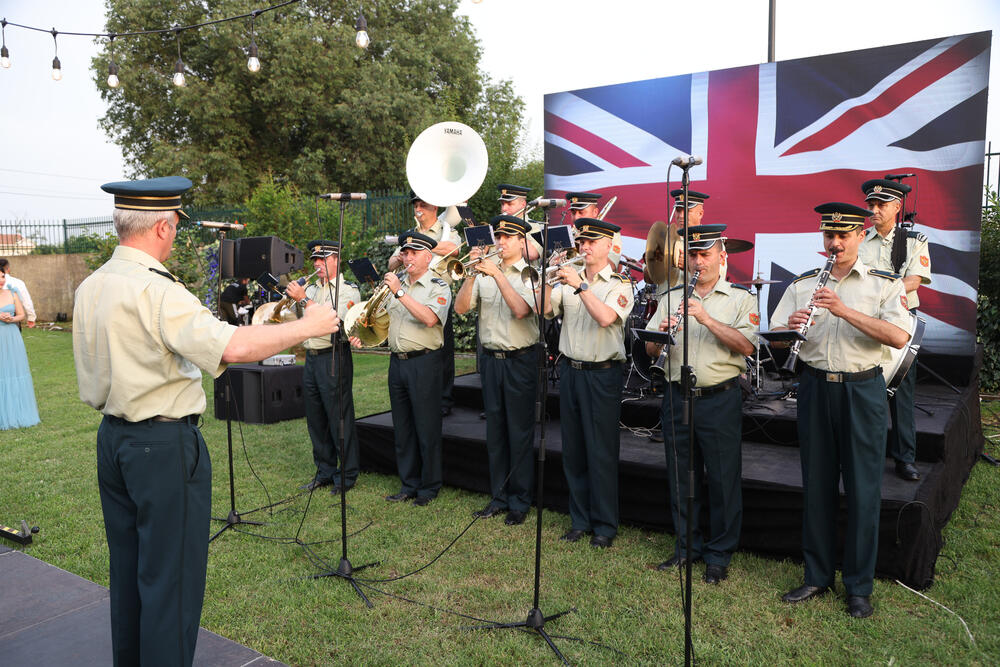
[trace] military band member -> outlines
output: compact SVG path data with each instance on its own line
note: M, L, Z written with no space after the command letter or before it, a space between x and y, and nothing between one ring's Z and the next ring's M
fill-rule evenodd
M527 258L529 262L537 262L542 253L541 245L530 234L540 231L541 227L540 223L534 223L528 219L528 210L527 196L530 192L530 188L511 184L498 184L500 207L500 214L512 216L526 221L529 226L529 231L526 238L527 244Z
M304 344L306 355L303 377L304 401L307 427L313 447L313 455L316 471L312 480L302 487L309 490L332 484L331 494L340 495L340 466L343 465L346 489L351 489L355 485L359 472L359 449L353 398L353 362L348 341L341 338L336 370L340 377L331 375L334 348L330 336L307 339ZM339 242L327 240L313 240L308 245L311 260L317 272L317 282L304 287L293 281L287 286L286 293L305 307L308 303L333 304L339 270ZM358 288L353 284L345 281L341 275L337 312L344 313L361 300ZM344 419L343 445L344 449L343 462L340 458L338 434L340 414Z
M809 320L810 299L816 306L806 340L801 345L799 358L803 365L799 378L797 422L803 482L803 530L804 584L782 596L785 602L797 603L827 592L834 583L839 499L839 481L842 474L847 504L847 523L842 567L848 614L861 619L874 613L870 601L877 552L882 473L884 466L888 412L881 366L883 344L901 349L907 340L908 315L902 282L896 274L869 267L857 255L864 236L863 225L870 211L843 202L818 205L825 251L838 254L826 287L815 290L819 268L796 277L786 290L771 318L773 329L798 328Z
M588 218L597 219L600 214L598 203L602 197L600 193L578 192L567 192L566 197L572 223L582 218ZM609 251L608 260L613 271L617 271L621 256L622 240L620 231L616 231L612 238L611 247Z
M193 185L186 177L170 177L104 184L101 189L115 196L114 224L120 241L109 260L82 282L75 292L73 344L80 399L104 414L97 435L98 482L110 556L110 602L113 661L115 665L162 664L192 665L206 579L212 475L208 450L197 425L206 404L201 372L219 376L227 363L258 361L310 338L335 332L339 321L329 306L310 305L301 320L272 326L234 326L218 320L163 265L172 249L181 212L181 195Z
M688 198L686 200L683 195L683 189L675 189L670 191L670 196L674 198L674 209L670 225L679 234L683 230L684 222L684 209L687 209L688 227L701 226L705 211L704 207L705 201L709 198L708 194L688 189ZM670 265L678 269L683 269L683 243L678 241L671 250ZM657 286L656 294L661 294L682 283L682 274L678 274L672 284L661 284ZM722 265L720 271L720 277L724 279L726 275L725 269L727 257L723 248ZM668 240L674 236L668 231Z
M658 567L662 570L683 565L688 557L694 562L703 558L706 564L704 581L715 584L727 578L729 562L739 543L742 518L741 472L742 394L738 381L740 373L746 369L745 357L753 354L757 341L756 331L760 321L755 299L746 288L730 284L719 275L724 248L726 224L690 227L688 262L688 271L701 271L688 307L689 363L696 379L694 393L694 488L693 517L700 516L703 480L707 477L710 533L703 537L699 520L692 523L692 544L686 548L687 522L686 512L688 457L688 427L684 418L684 396L680 383L683 358L683 326L678 329L676 345L668 346L669 383L662 403L661 417L665 442L672 518L677 537L674 555ZM673 311L663 299L646 327L650 330L668 331L678 323L677 314L686 286L674 287ZM655 359L664 347L647 342L647 353Z
M524 258L530 225L521 219L506 214L492 219L501 261L497 264L491 259L479 262L467 271L461 288L456 297L455 311L460 315L474 309L478 312L480 337L483 345L480 370L487 426L486 433L492 498L486 506L474 514L484 519L506 511L505 524L518 525L524 522L532 501L534 412L537 389L537 360L538 327L534 309L535 299L531 285L522 280L522 271L529 266ZM481 257L484 251L477 248L472 250L472 258Z
M868 208L872 213L872 222L859 249L859 256L868 266L901 274L908 308L914 316L919 303L917 287L931 283L931 265L927 237L920 232L906 231L905 238L899 240L902 247L898 248L898 258L894 263L893 256L897 241L895 230L897 216L901 215L902 197L912 189L907 185L890 180L875 179L866 181L862 186ZM895 473L906 481L916 481L921 478L914 464L916 453L916 431L914 409L914 397L916 382L916 367L911 367L888 402L892 426L888 436L888 453L895 461Z
M388 342L391 353L388 381L398 471L401 482L400 491L385 498L394 502L413 499L413 505L424 506L435 498L442 484L442 424L441 401L443 324L451 305L451 290L443 280L432 276L428 269L433 256L434 239L417 232L406 232L399 237L400 256L406 271L405 283L401 283L395 273L386 273L384 280L394 297L388 304L389 323ZM361 341L352 337L351 343L360 348Z
M626 358L624 346L624 323L632 308L632 289L629 281L614 271L608 260L613 237L621 228L609 222L590 218L579 218L575 222L577 240L586 264L581 272L567 265L558 270L560 284L551 289L543 283L543 311L547 319L562 316L559 350L562 355L560 366L560 417L564 475L569 486L571 529L560 538L573 543L592 530L591 546L610 547L618 528L618 464L620 441L619 426L623 383L622 364Z
M438 207L422 200L411 189L410 198L417 224L411 231L427 236L437 243L432 250L432 264L435 260L443 265L447 257L456 254L461 240L457 232L444 218L438 216ZM442 417L451 413L453 405L453 391L455 371L454 354L454 331L450 310L444 319L442 361L443 374L441 404ZM400 250L397 250L390 259L388 265L389 271L396 271L403 266ZM448 281L452 280L445 273L438 277Z

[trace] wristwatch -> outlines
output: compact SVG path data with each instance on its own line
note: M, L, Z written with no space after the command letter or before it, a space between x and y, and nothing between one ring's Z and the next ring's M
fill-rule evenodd
M394 297L398 299L405 295L405 291L401 288L394 292Z
M303 308L305 308L309 302L309 298L307 297L303 297L302 299L297 302L297 304Z
M580 293L589 289L589 286L587 282L581 282L580 286L574 291L574 294L580 294Z

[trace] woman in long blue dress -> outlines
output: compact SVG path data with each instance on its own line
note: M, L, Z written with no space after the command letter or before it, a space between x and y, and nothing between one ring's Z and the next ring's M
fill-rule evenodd
M0 430L32 426L40 422L25 346L17 323L25 319L25 312L16 290L6 288L6 275L0 271Z

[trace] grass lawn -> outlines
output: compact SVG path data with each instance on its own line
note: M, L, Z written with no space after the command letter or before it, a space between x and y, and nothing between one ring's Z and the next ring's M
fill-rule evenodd
M416 575L372 586L395 597L368 590L376 608L367 610L347 583L335 578L309 579L321 558L335 567L340 555L340 510L324 488L307 503L304 495L272 511L248 517L268 522L260 530L270 541L230 531L211 544L202 626L292 665L509 664L557 664L542 640L515 631L467 632L469 621L442 609L487 619L523 620L532 603L534 512L524 526L509 528L498 518L477 522L444 556ZM957 617L890 581L875 581L875 617L860 621L847 617L839 593L793 607L780 603L779 595L802 582L801 564L737 553L728 580L716 588L701 582L702 565L695 566L693 635L697 660L707 664L1000 664L1000 470L981 463L974 467L960 504L947 528L934 586L924 593L964 618L976 642L970 641ZM69 333L25 330L42 423L34 428L3 432L0 447L0 522L15 526L23 517L42 530L26 553L103 585L108 583L108 557L96 482L95 439L100 415L78 401ZM572 545L556 539L569 526L566 515L545 513L541 608L548 614L574 606L577 611L546 627L552 633L578 637L605 645L560 641L560 647L574 664L677 664L683 660L683 609L679 576L653 569L672 549L673 537L624 526L611 551L595 550L583 542ZM347 500L352 563L382 562L358 575L383 580L419 568L446 547L485 502L484 496L448 488L427 508L385 503L383 496L399 489L396 477L363 473ZM311 448L303 419L271 425L234 425L237 509L242 512L292 495L312 474ZM355 393L359 416L388 409L385 355L355 355ZM225 423L212 419L209 408L203 429L214 463L214 515L225 516L229 507ZM988 435L1000 435L1000 402L984 403L983 416ZM1000 457L999 437L988 440L987 451ZM469 369L471 359L460 359L459 369ZM4 581L7 590L25 583ZM204 382L212 406L210 379Z

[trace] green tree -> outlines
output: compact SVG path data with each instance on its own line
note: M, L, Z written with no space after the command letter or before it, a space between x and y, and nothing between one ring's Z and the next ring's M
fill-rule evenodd
M983 391L997 391L1000 387L1000 198L994 190L988 193L988 204L983 210L979 264L979 278L977 332L978 341L983 347L983 363L980 375L980 386Z
M188 174L197 185L191 194L195 205L219 205L245 200L271 172L276 183L292 183L306 193L353 189L399 188L405 181L405 154L414 136L431 123L453 119L487 131L495 147L516 145L502 137L499 123L516 122L507 132L517 133L520 123L520 103L507 84L491 85L478 71L479 47L466 18L455 15L458 0L376 0L363 4L373 42L366 51L354 46L354 23L359 3L342 0L307 0L256 17L255 37L262 66L258 73L248 72L249 19L216 24L182 32L115 39L114 53L122 86L111 90L104 81L110 57L107 49L94 59L95 81L110 107L100 124L122 148L131 171L141 175ZM119 33L145 28L192 24L244 13L249 5L243 0L181 0L169 4L153 0L108 0L106 31ZM187 86L179 89L170 84L179 42L187 73ZM498 154L497 160L504 165L508 157Z

